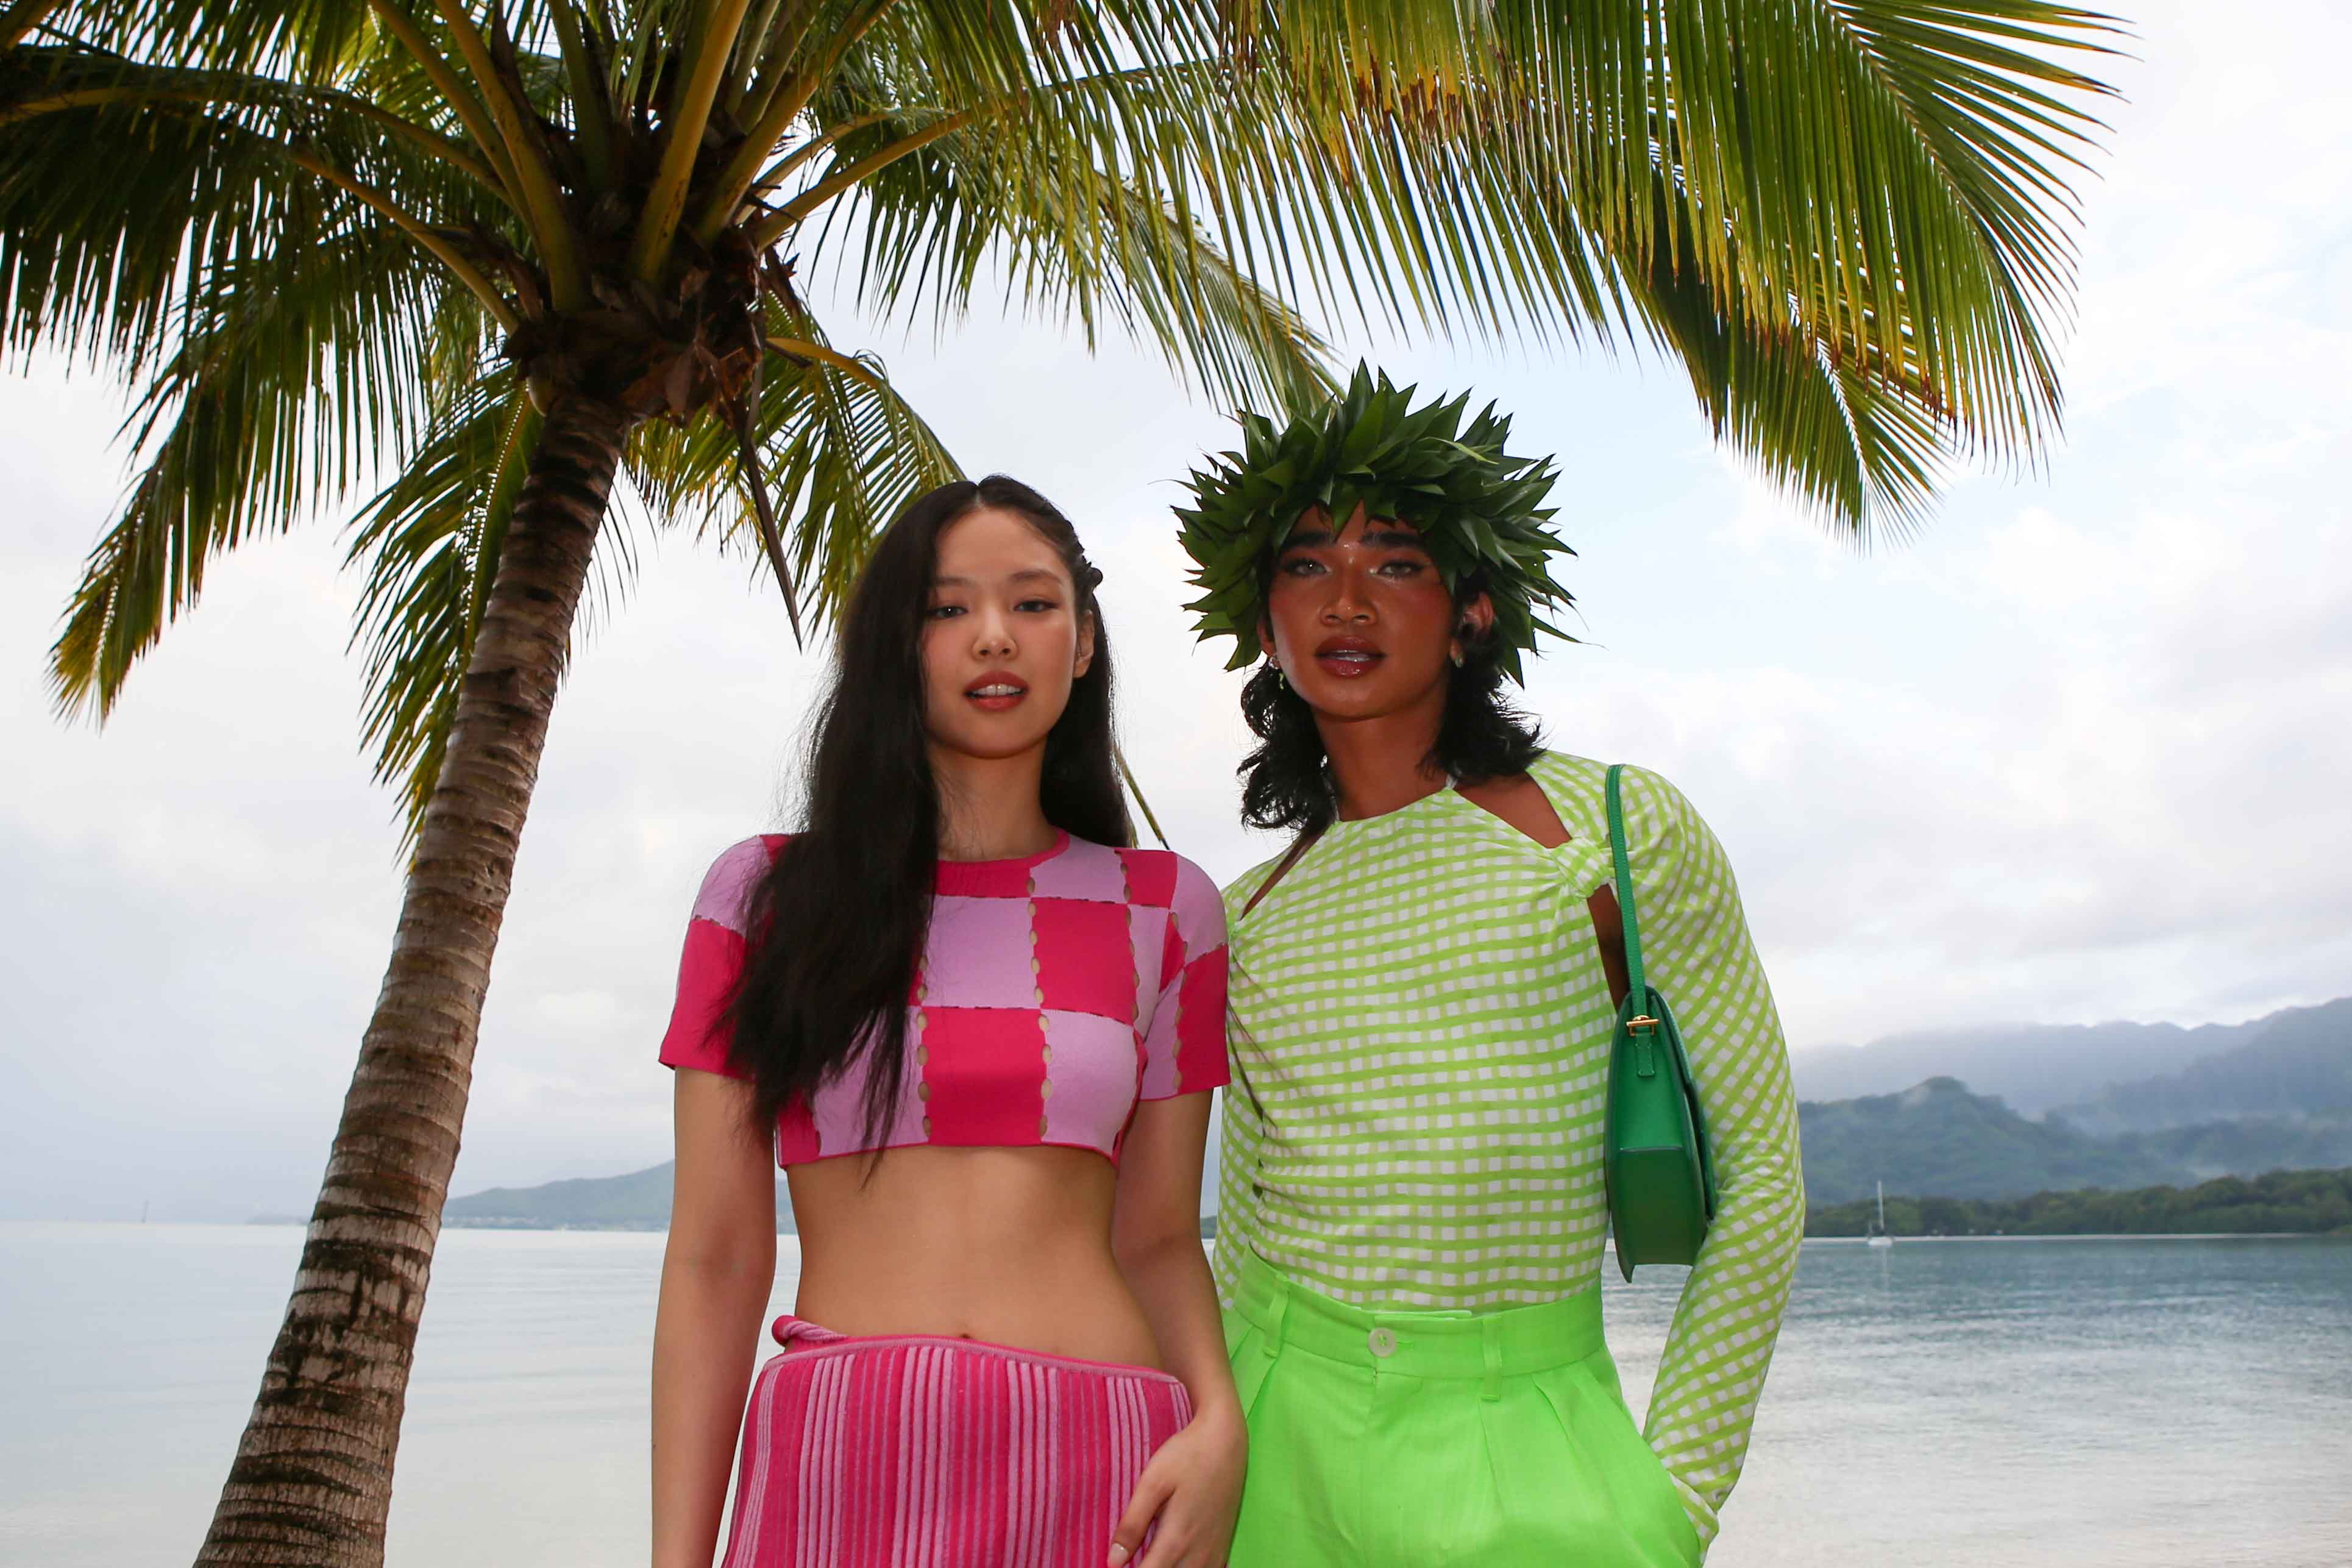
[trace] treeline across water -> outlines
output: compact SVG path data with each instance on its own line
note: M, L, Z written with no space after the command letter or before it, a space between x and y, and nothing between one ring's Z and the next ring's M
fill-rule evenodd
M1887 1228L1896 1236L2240 1233L2352 1233L2352 1169L2273 1172L2252 1178L2223 1177L2187 1188L2161 1186L2118 1192L2095 1188L2042 1193L2016 1199L1886 1197ZM1865 1236L1875 1213L1874 1202L1860 1201L1810 1208L1805 1233L1818 1237Z

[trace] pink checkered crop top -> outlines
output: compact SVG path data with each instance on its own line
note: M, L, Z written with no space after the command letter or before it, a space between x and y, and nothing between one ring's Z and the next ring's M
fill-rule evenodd
M1222 900L1214 884L1198 867L1170 852L1111 848L1060 833L1052 848L1014 861L940 862L929 931L910 1001L903 1082L879 1145L1066 1146L1095 1150L1114 1161L1137 1103L1225 1085L1226 953ZM658 1056L665 1064L738 1076L727 1060L732 1034L726 1013L745 958L746 908L759 880L788 839L772 834L734 844L706 873L688 929L674 1012ZM777 1147L781 1166L865 1151L865 1062L861 1061L780 1117Z

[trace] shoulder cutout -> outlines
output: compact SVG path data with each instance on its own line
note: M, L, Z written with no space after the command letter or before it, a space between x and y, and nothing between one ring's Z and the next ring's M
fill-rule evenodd
M1499 819L1540 847L1548 849L1559 847L1572 837L1560 820L1549 797L1532 777L1523 774L1459 788L1458 794Z

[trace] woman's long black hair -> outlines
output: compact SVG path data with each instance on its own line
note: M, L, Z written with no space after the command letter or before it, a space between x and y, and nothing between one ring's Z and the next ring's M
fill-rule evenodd
M862 1056L868 1076L863 1110L869 1143L887 1126L904 1063L908 1004L929 924L939 849L940 789L929 761L921 645L941 530L977 509L1000 509L1023 517L1059 554L1075 584L1074 618L1094 621L1094 656L1046 739L1039 802L1048 821L1076 837L1123 847L1133 840L1114 758L1111 650L1094 592L1100 580L1066 517L1034 489L1002 475L941 486L913 501L878 538L839 622L833 683L820 708L808 765L807 820L754 890L747 925L749 950L732 1009L731 1065L753 1082L752 1126L766 1137L787 1103L808 1096Z
M1262 664L1245 683L1242 695L1243 716L1260 743L1246 755L1237 769L1243 782L1243 821L1255 827L1315 834L1328 827L1337 815L1338 794L1314 712L1270 663ZM1423 765L1470 785L1525 772L1544 750L1539 725L1504 698L1504 674L1496 658L1492 631L1484 636L1463 634L1465 664L1450 670L1443 719ZM1454 596L1457 612L1467 607L1485 588L1475 574L1458 583ZM1262 565L1258 603L1266 603L1277 551L1270 551Z

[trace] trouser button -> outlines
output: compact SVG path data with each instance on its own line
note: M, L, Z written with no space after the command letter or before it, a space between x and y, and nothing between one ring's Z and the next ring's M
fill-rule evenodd
M1368 1336L1369 1348L1375 1356L1385 1358L1393 1354L1397 1347L1397 1341L1394 1333L1387 1327L1376 1327L1370 1331Z

